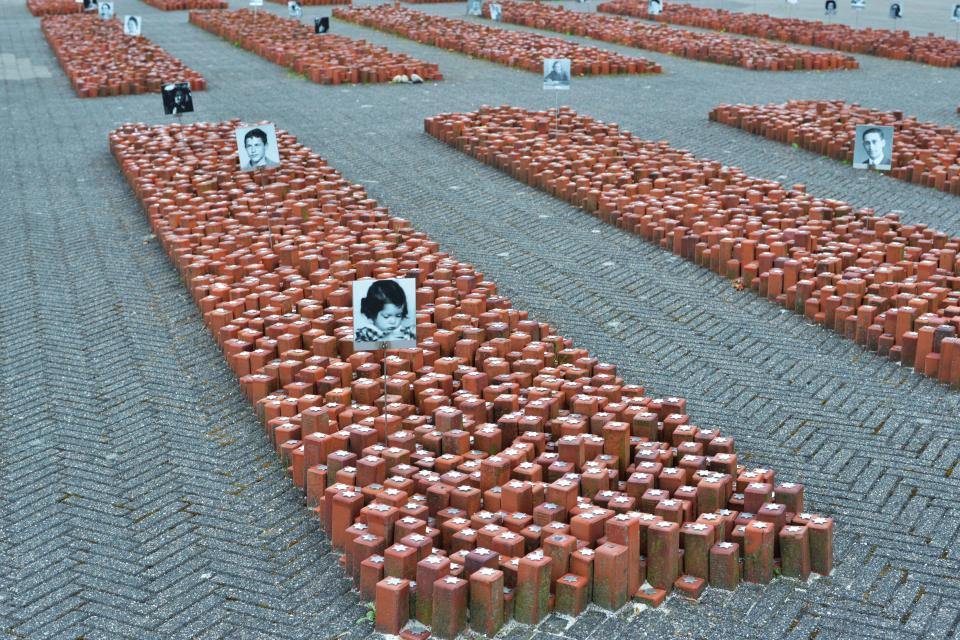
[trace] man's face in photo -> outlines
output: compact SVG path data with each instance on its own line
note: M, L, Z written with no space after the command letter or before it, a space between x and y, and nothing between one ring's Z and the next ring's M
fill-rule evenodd
M559 61L555 61L553 64L552 68L552 72L555 73L560 74L561 72L561 64Z
M883 135L875 131L866 133L863 139L864 147L870 159L876 163L883 159L884 153L885 141Z
M175 90L173 97L174 104L180 106L185 102L185 96L181 90Z
M265 150L265 144L258 136L252 136L246 140L245 146L251 166L258 163L263 159Z

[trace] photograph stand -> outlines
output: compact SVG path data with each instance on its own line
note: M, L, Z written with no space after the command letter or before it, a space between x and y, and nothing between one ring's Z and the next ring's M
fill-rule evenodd
M556 137L559 138L560 133L559 126L559 92L554 91L555 97L555 127L554 132Z
M182 112L173 114L177 126L176 127L177 134L176 135L176 141L181 145L186 145L186 139L184 135L183 129L182 118Z
M383 415L385 419L388 415L388 382L389 378L387 370L387 361L386 351L388 347L388 342L382 341L378 347L383 351L382 363L383 379Z

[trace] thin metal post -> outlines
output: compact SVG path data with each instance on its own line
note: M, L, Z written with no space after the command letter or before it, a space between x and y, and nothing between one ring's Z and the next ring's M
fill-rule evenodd
M385 419L388 415L388 380L386 359L387 359L386 351L388 344L386 341L380 342L380 348L384 351L382 360L383 364L384 393L383 412Z

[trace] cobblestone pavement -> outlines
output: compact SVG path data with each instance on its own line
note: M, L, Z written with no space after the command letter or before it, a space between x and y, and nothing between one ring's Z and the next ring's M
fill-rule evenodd
M719 427L736 437L750 464L774 466L784 478L806 483L809 505L838 519L835 575L805 584L785 580L728 593L709 591L698 604L674 598L658 611L589 612L573 622L553 615L537 628L514 626L503 633L508 638L893 638L957 638L960 594L958 396L714 276L444 146L421 132L424 116L502 102L535 108L554 106L534 75L334 21L334 30L439 63L446 81L418 86L316 86L187 23L185 12L162 13L134 0L117 0L117 12L144 15L144 33L208 78L211 90L194 95L198 119L270 119L295 134L398 215L410 218L456 256L480 266L513 300L656 393L686 396L696 424ZM78 100L21 1L0 0L0 114L7 128L0 160L0 270L0 528L0 630L9 638L356 638L371 634L371 625L354 622L364 612L311 514L283 475L253 415L107 150L106 133L124 121L164 122L158 95ZM564 100L578 110L770 178L806 183L811 192L883 210L903 210L903 218L960 234L960 200L950 195L855 171L844 165L706 121L708 110L718 103L837 97L955 125L960 72L863 56L859 72L763 74L645 52L665 67L661 77L579 79ZM908 4L906 27L946 12L937 2ZM463 3L426 7L437 14L461 15ZM330 8L305 8L305 19L328 14Z

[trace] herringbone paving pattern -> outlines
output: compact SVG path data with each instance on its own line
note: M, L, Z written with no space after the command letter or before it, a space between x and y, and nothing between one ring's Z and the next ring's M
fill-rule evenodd
M698 425L716 425L737 438L751 465L772 465L784 477L806 483L809 504L838 518L835 575L805 584L780 579L767 587L746 586L731 594L711 590L698 604L672 599L660 610L609 615L594 609L574 622L553 616L536 628L512 627L507 638L776 637L780 638L956 637L960 605L958 396L691 265L446 147L422 133L422 117L492 102L542 108L554 105L533 75L335 22L334 29L439 63L446 81L417 87L319 87L187 24L184 12L162 13L133 0L116 10L145 15L144 33L210 79L210 90L196 96L197 119L268 118L291 131L382 202L495 280L513 300L657 393L685 396ZM3 78L0 107L7 129L0 166L0 404L0 627L5 638L319 638L367 636L371 625L354 623L363 610L321 532L277 464L253 415L107 150L106 132L125 120L163 121L158 96L77 99L21 1L0 0L0 52L51 70L51 77ZM953 124L958 72L861 57L862 70L845 74L760 74L650 54L665 70L664 78L580 80L565 100L579 111L621 123L634 132L736 164L757 175L807 183L811 191L902 214L955 234L960 228L960 212L950 196L854 172L836 163L706 122L708 109L720 102L833 96ZM427 7L432 13L460 14L458 4ZM307 19L330 9L307 8Z

